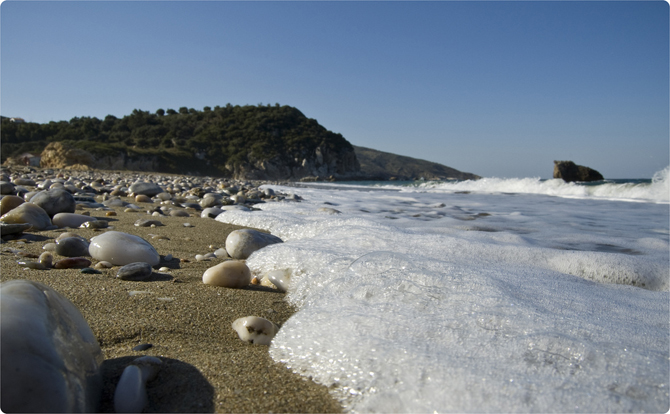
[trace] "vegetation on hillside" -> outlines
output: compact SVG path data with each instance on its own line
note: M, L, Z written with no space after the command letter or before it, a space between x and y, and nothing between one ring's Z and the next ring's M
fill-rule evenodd
M186 107L149 112L136 109L129 115L119 118L109 114L103 120L93 117L76 117L68 121L41 123L15 123L6 118L2 119L1 129L2 161L25 152L40 153L48 143L60 141L88 151L97 157L122 152L129 155L156 155L166 171L182 169L181 163L188 163L201 173L226 175L229 171L224 166L236 166L259 160L267 160L280 156L289 162L299 162L320 147L336 152L343 150L353 151L352 145L340 135L327 130L315 120L308 118L294 107L275 105L241 106L228 104L222 107L205 107L201 111ZM200 161L205 159L213 162L208 164Z
M361 173L370 179L383 180L388 180L392 178L400 180L411 180L423 178L429 180L457 179L460 180L477 179L481 177L474 174L459 171L441 164L419 159L394 154L363 147L354 146L356 155L361 167Z

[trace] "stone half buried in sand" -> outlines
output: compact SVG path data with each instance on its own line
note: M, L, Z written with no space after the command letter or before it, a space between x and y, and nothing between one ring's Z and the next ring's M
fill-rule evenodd
M126 233L115 231L109 231L92 238L89 248L90 256L97 260L110 262L113 265L124 265L136 262L145 262L152 266L156 266L160 261L160 256L152 245L140 237Z
M102 384L100 365L103 360L102 352L92 331L79 311L73 304L51 288L35 282L24 280L14 280L0 284L1 352L1 407L4 412L96 412L100 399Z
M43 230L52 226L51 220L47 213L40 207L31 203L24 203L10 211L1 217L0 216L0 221L10 224L16 224L27 223L31 224L34 229L39 230Z
M249 316L247 317L239 318L232 323L232 327L237 333L240 339L251 344L264 345L269 345L279 329L277 325L267 319L255 316Z
M232 288L242 288L248 286L251 282L252 276L249 268L243 261L229 260L212 267L206 270L203 275L203 283L211 285Z
M251 229L234 230L227 236L225 244L226 250L231 257L235 259L242 260L246 259L255 251L272 244L282 243L282 241L279 237L266 233Z

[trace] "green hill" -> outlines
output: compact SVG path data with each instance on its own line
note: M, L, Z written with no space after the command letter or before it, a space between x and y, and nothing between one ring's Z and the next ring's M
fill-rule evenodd
M12 122L3 118L1 132L2 162L13 156L26 152L40 153L49 143L60 142L66 147L89 151L97 160L122 158L124 164L139 165L133 161L139 158L152 161L141 165L150 165L159 172L187 173L254 179L298 179L309 176L341 178L358 173L359 167L351 144L339 134L331 132L293 107L285 106L233 106L229 104L224 107L206 107L201 111L184 107L177 111L160 109L153 113L136 109L129 115L119 118L109 115L102 120L94 117L73 118L69 121L51 122L45 124ZM96 163L92 167L105 168L105 164Z
M362 175L378 180L388 180L393 178L400 180L411 180L423 178L427 180L436 180L455 179L459 180L476 179L481 178L475 174L461 172L455 169L437 163L375 150L363 147L354 146L355 153L360 165Z

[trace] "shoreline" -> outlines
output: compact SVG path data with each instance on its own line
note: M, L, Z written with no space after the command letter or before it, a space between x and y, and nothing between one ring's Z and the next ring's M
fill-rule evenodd
M154 268L170 267L170 272L154 272L150 281L139 282L119 280L115 277L119 266L101 270L102 274L82 274L79 269L24 270L16 261L25 259L8 250L13 249L37 255L43 252L43 246L65 231L71 231L88 239L103 232L86 229L61 229L45 231L29 231L11 241L3 241L0 263L2 269L0 280L29 279L52 287L78 307L98 340L104 355L102 370L104 384L100 412L113 412L113 394L122 371L135 358L145 355L158 356L164 363L155 380L146 384L149 402L144 412L342 412L342 407L328 392L327 388L290 371L287 367L271 359L267 346L251 345L240 340L230 325L236 318L247 316L261 316L281 326L295 311L284 299L284 294L266 286L252 285L242 289L230 289L202 284L202 272L224 260L195 261L195 255L211 252L224 245L226 236L239 227L200 217L199 212L192 212L190 217L150 217L145 211L158 203L139 203L128 197L121 197L124 201L133 202L145 210L138 212L124 212L125 207L111 207L116 216L106 216L107 210L85 209L91 216L107 221L116 230L140 236L153 245L161 256L161 263ZM166 226L159 227L135 227L134 222L140 218L156 218ZM132 351L133 346L149 342L153 346L145 351ZM65 175L79 175L74 171L59 171ZM170 254L176 259L167 262L164 257ZM134 172L113 174L142 175ZM184 227L183 223L190 223L194 227ZM62 258L54 253L54 260ZM92 174L107 173L98 170Z

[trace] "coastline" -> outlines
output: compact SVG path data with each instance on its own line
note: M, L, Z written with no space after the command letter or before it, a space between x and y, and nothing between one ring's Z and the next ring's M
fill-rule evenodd
M101 270L102 274L82 274L79 269L25 270L16 262L22 258L6 250L15 249L39 255L43 246L65 231L72 231L88 239L102 233L87 229L40 231L29 231L17 240L3 242L0 264L2 269L0 280L29 279L50 286L74 303L84 316L99 342L105 358L102 368L104 384L100 412L113 412L113 394L121 372L134 359L145 354L161 358L165 362L156 379L147 384L149 402L145 412L341 412L341 406L328 392L327 388L293 373L283 365L272 360L266 346L248 344L241 341L231 327L232 321L243 316L262 316L281 326L295 311L283 298L284 294L268 287L251 285L243 289L229 289L202 284L202 272L223 260L195 261L195 255L208 253L224 245L227 234L242 227L226 224L191 213L191 217L159 217L163 227L135 227L134 222L140 218L148 218L146 211L126 213L122 207L114 207L117 216L105 216L106 211L87 209L93 217L108 220L115 230L137 235L150 242L161 256L160 266L169 266L170 272L154 272L150 281L140 282L117 280L115 276L119 266ZM145 351L132 351L133 346L147 342L154 345ZM152 239L151 234L161 235L169 239ZM147 203L135 203L143 208L156 205ZM176 259L164 261L169 253ZM132 198L122 197L124 201L134 202ZM183 223L190 223L194 227L184 227Z

